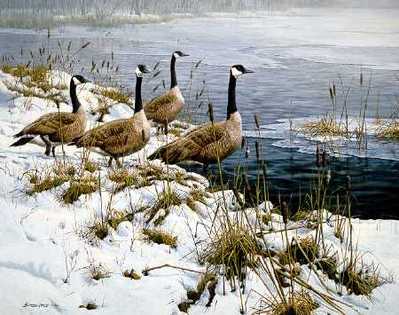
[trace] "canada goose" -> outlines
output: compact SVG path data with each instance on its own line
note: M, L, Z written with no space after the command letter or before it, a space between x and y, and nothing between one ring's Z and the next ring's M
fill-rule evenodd
M78 85L90 82L80 75L74 75L70 81L70 96L73 110L71 112L56 112L45 114L27 126L21 131L13 136L21 138L10 146L21 146L32 141L35 137L39 136L42 139L46 146L45 155L50 156L50 150L55 158L55 147L63 143L69 143L83 134L86 127L86 113L78 99L76 89Z
M176 71L175 67L177 58L188 56L190 55L183 53L180 51L175 51L172 55L170 64L171 82L170 90L169 90L164 94L153 99L145 104L144 108L148 119L153 121L164 126L166 135L168 132L168 124L174 120L178 114L182 109L184 105L184 98L181 92L177 82Z
M230 74L228 94L227 117L225 121L215 123L211 122L198 127L188 133L180 138L162 147L148 158L153 159L160 157L164 162L173 164L179 162L187 160L196 161L202 163L206 166L223 160L241 146L242 140L242 134L241 117L236 106L236 82L239 77L246 73L252 73L253 71L247 69L241 65L235 65L230 68Z
M121 164L118 159L125 156L129 155L142 149L149 140L150 136L150 125L143 110L141 92L141 88L144 74L149 72L145 65L138 65L136 69L136 82L135 105L134 115L130 118L126 119L120 119L109 122L86 132L82 137L75 142L76 147L94 148L98 148L102 154L110 156L109 162L109 166L111 166L113 158L119 167Z

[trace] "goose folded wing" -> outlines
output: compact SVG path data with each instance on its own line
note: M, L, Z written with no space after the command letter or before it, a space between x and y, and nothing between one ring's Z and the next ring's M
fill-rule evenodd
M144 105L145 112L148 113L155 113L161 109L164 105L172 103L176 101L177 101L177 97L171 93L167 93L167 94L162 95L155 98L151 100Z
M112 145L117 146L122 142L123 136L126 132L126 120L116 120L88 131L79 141L78 144L80 146L91 147L89 146L98 147L103 147L108 145Z
M205 148L221 140L225 134L225 130L222 123L217 123L215 124L207 124L193 130L189 132L184 136L182 138L178 139L165 147L164 152L167 155L163 158L170 160L180 160L180 161L188 159L197 155Z
M61 128L68 125L73 124L76 120L76 116L72 113L67 113L61 112L63 113L50 113L43 116L23 129L24 134L28 134L49 135L55 133Z

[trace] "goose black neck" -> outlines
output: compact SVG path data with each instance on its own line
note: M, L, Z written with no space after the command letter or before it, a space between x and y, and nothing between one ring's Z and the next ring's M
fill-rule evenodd
M227 115L227 119L229 119L231 115L237 112L236 101L236 79L232 74L230 71L229 87L228 92L228 98Z
M72 104L73 110L72 112L75 113L78 111L81 105L78 99L76 91L76 87L73 77L70 82L70 96Z
M174 54L173 53L171 60L170 66L171 78L171 89L177 86L178 82L177 84L176 70L176 66L175 68L176 62L176 58Z
M136 78L135 98L135 111L133 112L137 113L143 109L142 100L141 89L143 78L138 76Z

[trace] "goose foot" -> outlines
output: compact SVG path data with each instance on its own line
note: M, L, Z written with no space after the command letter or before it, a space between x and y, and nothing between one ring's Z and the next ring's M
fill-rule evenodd
M55 158L56 157L55 154L55 146L53 146L51 150L52 152L53 157Z

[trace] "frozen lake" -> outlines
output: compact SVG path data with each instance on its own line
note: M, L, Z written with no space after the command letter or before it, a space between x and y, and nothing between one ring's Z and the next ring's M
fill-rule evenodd
M228 66L241 63L257 73L244 77L237 85L238 105L244 120L244 129L250 132L254 129L253 114L259 114L263 127L270 128L280 119L297 119L320 116L331 108L328 91L331 82L351 88L348 106L350 113L356 115L360 109L361 89L359 85L360 72L364 73L365 81L371 85L368 116L373 117L377 111L382 116L389 116L398 105L399 87L399 10L301 10L282 15L246 15L239 18L231 15L220 15L190 19L184 18L165 24L153 24L104 29L81 27L67 27L53 31L51 38L47 40L47 31L13 30L0 29L0 54L19 55L20 48L36 50L43 44L57 50L58 41L65 43L71 40L75 48L89 40L92 44L80 54L81 63L75 68L80 72L80 65L89 67L92 59L99 61L113 53L116 63L120 64L120 72L117 78L126 86L133 86L134 68L139 62L152 65L161 60L162 71L159 77L143 88L146 99L153 95L152 89L164 78L169 83L168 65L170 53L178 48L192 56L178 62L178 78L186 96L190 91L190 69L197 60L204 59L193 79L194 88L200 88L204 79L218 119L224 119L227 94ZM396 206L399 202L399 159L397 155L398 144L379 142L375 139L370 139L371 154L358 154L350 150L345 157L333 159L330 167L332 175L331 185L334 192L344 184L347 175L352 175L354 198L354 213L366 217L399 217ZM311 178L317 171L312 153L315 146L315 141L301 139L292 141L284 130L263 133L263 147L272 186L272 202L280 195L295 204L300 195L308 191ZM232 176L236 162L243 159L245 152L237 152L225 162L226 172ZM251 153L246 163L253 175L256 168L253 139L249 138ZM207 108L206 103L199 110L205 112Z

